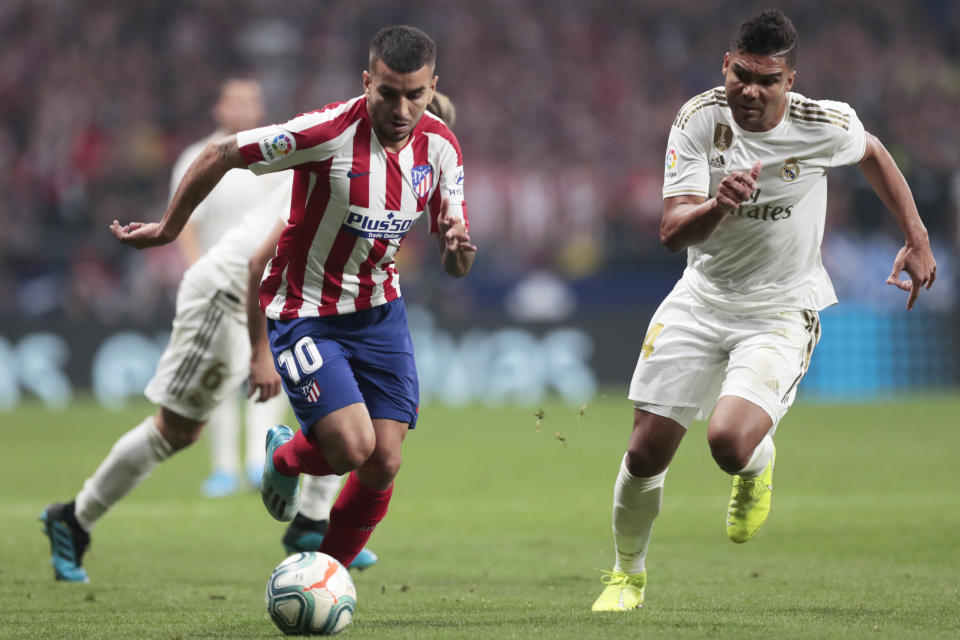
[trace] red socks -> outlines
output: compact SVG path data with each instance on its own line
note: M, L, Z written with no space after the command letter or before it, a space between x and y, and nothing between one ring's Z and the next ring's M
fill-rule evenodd
M319 550L335 558L347 568L367 543L375 527L386 515L393 488L393 483L386 491L379 491L361 484L354 471L348 477L330 513L329 526Z
M312 440L305 437L302 429L297 429L293 439L277 448L273 454L273 463L276 470L282 475L293 476L303 473L316 476L333 475L337 473L330 466L325 457L321 448Z
M347 568L367 543L375 527L386 515L393 489L393 484L384 492L362 485L353 471L348 477L330 513L329 526L319 551L334 557ZM275 469L282 475L293 476L303 473L315 476L335 474L318 445L298 430L292 439L275 450L272 458Z

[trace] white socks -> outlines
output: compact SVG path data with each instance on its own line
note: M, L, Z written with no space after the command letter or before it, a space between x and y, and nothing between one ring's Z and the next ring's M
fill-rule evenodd
M173 453L173 449L157 428L153 416L149 416L138 425L119 438L107 456L95 472L84 484L75 501L75 516L80 525L89 532L106 511L133 489L161 463Z
M239 440L240 416L239 393L231 394L213 410L204 428L210 449L212 469L236 475L239 470ZM263 455L264 441L261 437L260 446L260 455Z
M267 431L272 427L278 424L286 424L289 406L286 394L282 390L279 394L264 402L256 402L252 399L246 400L245 411L245 460L247 467L262 467L265 459L265 439Z
M735 475L750 476L757 476L761 474L769 462L774 450L772 436L768 433L761 441L754 451L751 457L744 468Z
M666 470L658 475L648 478L639 478L632 475L626 467L626 454L621 464L614 490L613 513L613 530L615 542L616 559L614 570L635 574L645 570L645 558L655 518L659 514Z
M333 475L321 476L313 476L304 474L301 489L301 501L298 513L312 520L328 520L331 507L339 492L342 476Z

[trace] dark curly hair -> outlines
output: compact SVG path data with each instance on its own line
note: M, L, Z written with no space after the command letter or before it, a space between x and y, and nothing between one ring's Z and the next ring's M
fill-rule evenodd
M737 32L731 41L730 51L764 56L783 57L787 65L791 70L796 68L799 51L799 40L797 32L791 20L779 10L767 10L741 23Z
M393 71L399 73L411 73L426 65L435 68L437 51L434 41L425 33L419 29L409 26L390 26L382 29L376 34L371 42L369 57L369 63L371 70L376 60L380 59Z

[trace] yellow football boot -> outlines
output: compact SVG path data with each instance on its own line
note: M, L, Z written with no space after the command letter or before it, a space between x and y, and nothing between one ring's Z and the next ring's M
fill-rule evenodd
M726 531L730 540L736 543L744 543L753 537L767 519L770 510L772 491L772 478L776 453L775 448L769 462L759 476L734 476L732 492L726 522Z
M644 600L644 593L646 581L646 571L636 574L630 574L620 571L604 571L600 581L607 586L592 606L592 611L620 611L640 608Z

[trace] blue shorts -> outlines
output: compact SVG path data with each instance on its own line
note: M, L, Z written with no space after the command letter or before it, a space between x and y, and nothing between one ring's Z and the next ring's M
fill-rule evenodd
M319 419L340 408L359 402L365 403L371 417L389 419L408 423L410 428L415 428L419 407L419 388L413 351L404 305L400 298L389 303L366 310L338 316L300 318L287 321L268 319L268 336L275 363L296 416L305 432Z

